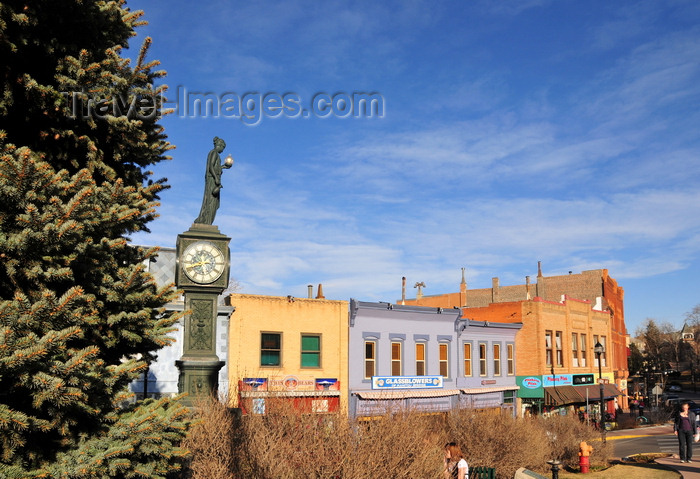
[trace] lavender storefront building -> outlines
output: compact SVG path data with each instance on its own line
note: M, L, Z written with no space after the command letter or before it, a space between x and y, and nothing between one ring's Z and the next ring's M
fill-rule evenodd
M417 410L427 412L445 412L455 408L499 409L508 414L515 414L514 404L516 395L515 335L523 325L516 323L488 323L462 318L460 309L447 309L376 302L363 302L351 299L349 321L349 415L358 418L382 415L391 410Z

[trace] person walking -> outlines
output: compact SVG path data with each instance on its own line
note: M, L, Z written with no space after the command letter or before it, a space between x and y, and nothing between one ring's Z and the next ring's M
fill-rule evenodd
M692 446L694 437L697 433L696 416L694 412L690 411L688 402L682 402L680 410L676 416L674 422L674 434L678 437L679 445L679 454L681 462L689 463L692 462Z
M468 465L460 448L455 442L450 442L445 445L445 466L444 475L445 479L466 479L468 476Z

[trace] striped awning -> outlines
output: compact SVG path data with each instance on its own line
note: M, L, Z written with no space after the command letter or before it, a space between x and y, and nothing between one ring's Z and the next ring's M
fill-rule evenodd
M388 389L386 390L360 391L355 391L352 393L362 399L382 400L387 399L400 399L415 398L438 397L443 397L461 394L459 389L393 389Z
M584 385L582 386L567 386L545 387L545 404L558 406L561 405L600 401L600 385ZM608 400L622 394L614 384L604 384L603 393L603 398Z

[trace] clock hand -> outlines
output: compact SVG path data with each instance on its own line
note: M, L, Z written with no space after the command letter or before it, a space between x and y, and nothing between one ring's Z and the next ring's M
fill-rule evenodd
M199 261L199 262L188 265L187 268L191 269L195 267L211 263L207 260L204 261Z

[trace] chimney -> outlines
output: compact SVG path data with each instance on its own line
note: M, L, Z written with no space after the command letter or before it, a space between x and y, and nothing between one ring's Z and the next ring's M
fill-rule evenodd
M318 292L316 298L317 299L325 299L325 296L323 295L322 284L319 284L318 287Z
M541 261L538 261L538 270L537 281L536 285L535 296L545 299L545 287L543 273L542 275Z
M492 280L492 303L497 303L498 301L499 293L498 295L499 289L499 278L497 277L493 277Z
M308 299L312 299L313 297L313 285L309 284L307 287L308 291Z
M423 295L422 288L426 287L425 283L423 282L416 282L414 286L417 290L416 298L417 300L422 299Z
M462 307L466 307L467 302L466 298L467 284L465 278L465 267L461 268L462 276L460 286L460 306Z
M402 278L401 301L401 305L405 305L406 291L406 278L404 275Z
M530 277L529 275L525 277L526 287L526 300L531 300L530 283Z

